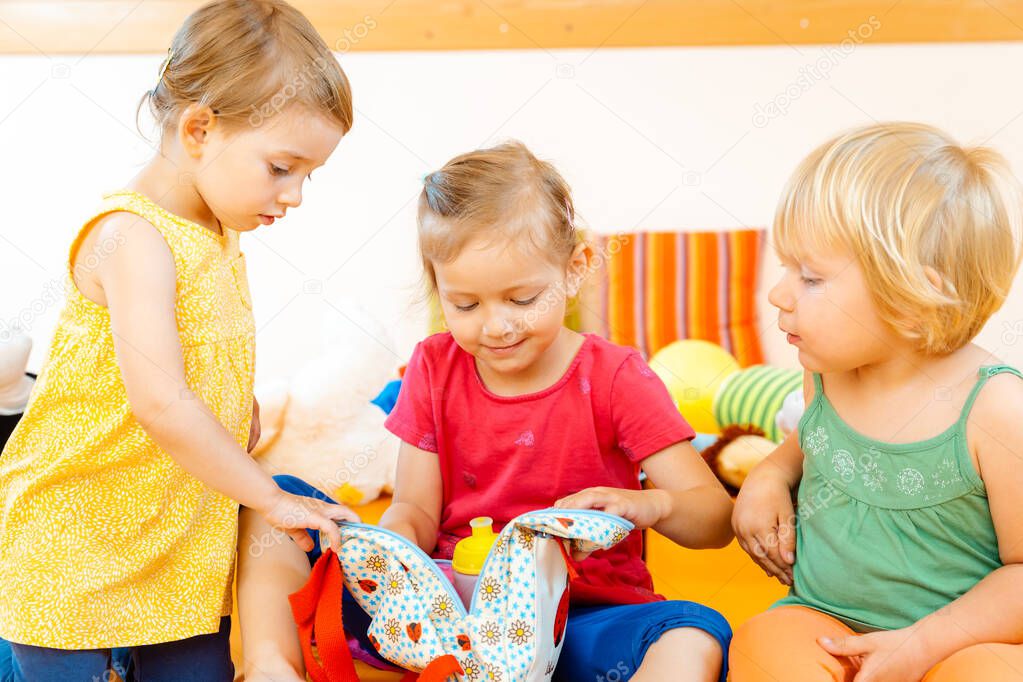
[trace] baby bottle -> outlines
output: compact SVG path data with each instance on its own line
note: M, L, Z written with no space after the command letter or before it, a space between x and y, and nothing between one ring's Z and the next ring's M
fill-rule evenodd
M486 559L497 537L493 530L493 520L489 517L476 517L469 522L472 532L471 536L463 539L456 544L452 563L454 586L466 608L470 607L476 584Z

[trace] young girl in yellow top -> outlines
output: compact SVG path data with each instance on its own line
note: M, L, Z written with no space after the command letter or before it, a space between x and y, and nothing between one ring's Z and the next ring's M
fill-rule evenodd
M350 85L330 51L305 17L281 0L218 0L194 12L179 30L148 102L161 130L161 150L123 190L107 196L96 214L87 220L70 251L68 299L28 409L0 459L0 635L11 642L16 680L73 682L106 679L111 647L133 647L138 679L215 682L233 679L227 636L239 503L256 510L270 525L288 532L303 547L311 544L305 528L325 530L338 543L335 519L354 518L347 509L283 493L246 452L258 437L258 409L252 394L255 334L244 259L238 248L239 233L271 224L300 204L305 177L326 161L353 122Z
M773 235L786 272L769 297L806 373L806 411L795 433L750 474L739 495L733 519L738 540L763 568L792 588L788 598L738 629L730 651L732 682L958 682L1023 680L1023 599L1023 515L1019 510L1023 448L1023 375L971 341L1004 301L1021 261L1021 189L1001 157L989 148L965 147L930 126L903 123L871 126L842 134L818 148L797 169L779 206Z

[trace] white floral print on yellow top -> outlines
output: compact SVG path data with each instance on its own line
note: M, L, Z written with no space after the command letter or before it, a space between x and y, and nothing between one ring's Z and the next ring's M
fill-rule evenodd
M28 408L0 460L0 637L19 643L59 649L103 648L168 642L217 631L221 617L231 612L231 588L237 532L237 503L209 488L182 469L156 445L132 415L115 357L108 310L86 298L69 282L68 298ZM170 213L138 193L120 192L107 196L98 212L86 224L72 248L73 254L88 227L105 214L121 211L137 214L157 227L172 251L177 275L176 314L188 385L196 397L204 401L242 447L246 445L252 412L255 331L244 260L238 246L238 233L227 229L222 236Z

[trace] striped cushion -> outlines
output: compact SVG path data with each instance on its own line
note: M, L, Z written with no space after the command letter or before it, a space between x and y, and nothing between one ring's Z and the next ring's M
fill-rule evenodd
M788 395L802 386L804 376L800 370L759 365L737 372L726 379L715 397L713 410L717 423L723 426L734 425L751 425L760 428L771 441L780 442L783 437L776 424L776 417Z
M606 275L597 279L601 294L596 298L598 331L615 343L636 347L648 358L669 343L681 339L700 339L717 343L734 355L741 366L763 363L763 354L757 327L756 292L761 251L765 242L765 230L738 230L722 232L671 232L639 233L602 238L599 253L605 261Z

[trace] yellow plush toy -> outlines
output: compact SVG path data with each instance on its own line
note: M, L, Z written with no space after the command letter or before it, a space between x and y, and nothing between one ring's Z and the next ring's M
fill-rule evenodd
M651 357L649 363L650 367L664 382L681 413L698 433L716 434L721 430L715 418L713 406L715 397L724 381L741 368L735 358L717 344L701 340L680 340L666 346Z

